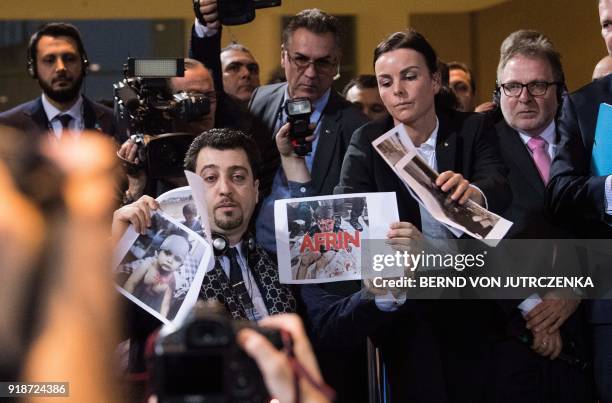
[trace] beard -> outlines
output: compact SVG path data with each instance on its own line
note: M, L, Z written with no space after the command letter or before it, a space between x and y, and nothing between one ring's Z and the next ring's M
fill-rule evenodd
M79 94L83 78L82 74L72 81L72 85L58 90L55 89L47 82L39 79L38 81L41 88L47 97L56 102L61 103L65 103L76 99Z
M243 215L241 211L240 213L231 215L215 213L214 218L215 225L219 228L226 231L230 231L240 227L243 222Z

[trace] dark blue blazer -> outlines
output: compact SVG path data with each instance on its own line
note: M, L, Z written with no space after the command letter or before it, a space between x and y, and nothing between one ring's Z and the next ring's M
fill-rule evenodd
M546 194L548 207L556 220L572 227L580 238L612 239L612 219L606 213L604 190L606 176L593 176L590 168L592 151L600 103L612 103L612 75L608 75L589 84L568 96L564 99L562 113L558 123L558 130L561 137L559 147L551 168L551 179L548 185ZM591 321L595 323L612 323L612 300L597 300L592 303ZM590 259L597 257L590 253Z
M26 132L38 134L49 131L50 125L44 110L41 97L19 105L11 109L0 114L0 124L12 127ZM86 129L98 130L109 135L115 135L115 127L112 109L83 97L83 118Z

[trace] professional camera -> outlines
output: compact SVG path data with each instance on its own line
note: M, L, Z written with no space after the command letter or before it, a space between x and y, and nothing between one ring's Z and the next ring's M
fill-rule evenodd
M255 9L271 7L276 7L281 5L281 0L217 0L217 10L220 21L222 25L239 25L248 23L254 20L255 16ZM199 9L199 0L193 0L194 11L199 21L202 25L205 25L204 18Z
M306 137L310 136L312 133L309 127L310 123L310 118L312 111L310 100L307 98L296 98L292 100L288 100L285 104L285 109L290 125L290 131L289 136L295 153L299 156L304 156L308 154L312 151L312 146L310 142L306 141Z
M252 328L268 338L273 345L280 349L283 345L280 333L274 330L259 328L252 322L233 320L228 317L223 306L216 302L204 302L200 301L186 321L177 329L163 329L155 343L154 356L153 386L159 402L232 402L257 403L269 401L269 395L256 363L242 351L236 343L236 333L244 327Z
M137 169L145 169L151 178L159 178L181 176L183 158L195 134L178 132L177 128L184 126L186 123L199 120L210 113L210 104L208 98L202 94L182 92L173 95L168 78L184 76L184 59L140 59L128 58L124 70L124 79L114 85L114 107L117 127L125 127L131 139L140 146L138 154L140 164Z

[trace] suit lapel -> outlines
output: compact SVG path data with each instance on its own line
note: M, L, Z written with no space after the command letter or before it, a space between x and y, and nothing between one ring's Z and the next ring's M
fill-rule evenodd
M534 162L525 145L522 141L519 134L513 129L508 128L499 133L500 141L500 145L502 149L502 153L507 164L514 164L516 168L522 175L528 184L542 196L545 190L545 186L537 169Z
M200 297L205 300L211 299L215 299L223 303L233 319L248 319L242 307L235 298L229 287L229 280L221 267L219 260L216 259L214 269L206 273L202 286L201 285Z
M447 118L442 115L438 117L439 121L439 125L436 143L436 152L437 170L439 173L450 170L456 172L463 172L463 165L460 140L457 135L456 131L451 128Z
M31 108L24 110L24 114L26 114L41 130L46 132L49 128L49 122L40 97L32 103Z
M277 131L275 130L278 118L278 114L282 106L284 100L284 96L286 89L286 85L278 87L275 91L276 92L275 96L271 97L270 104L265 113L263 117L264 123L267 127L269 127L272 133L273 139Z
M582 139L586 149L589 153L589 158L591 157L590 153L593 148L596 128L600 104L603 102L610 104L612 101L612 74L600 79L603 88L600 91L592 90L585 94L580 98L579 103L575 102L576 116L581 127Z
M250 269L267 309L269 315L273 315L281 313L288 313L295 312L296 308L296 302L290 291L286 286L279 283L278 271L277 267L258 244L255 250L248 254L248 262Z
M85 129L96 129L96 124L99 120L99 116L97 116L91 102L83 96L83 115L84 125Z
M317 195L320 193L335 154L340 131L340 112L330 113L328 111L332 103L332 97L328 103L321 118L320 125L319 138L313 163L311 175L313 188Z

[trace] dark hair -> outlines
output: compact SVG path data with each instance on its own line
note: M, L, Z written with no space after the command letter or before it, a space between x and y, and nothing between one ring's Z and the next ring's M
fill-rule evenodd
M436 52L423 35L412 28L406 30L393 33L384 40L378 44L374 51L374 55L373 64L385 53L400 49L411 49L421 54L425 60L425 62L431 75L439 72L439 62ZM441 90L435 97L435 106L437 110L443 109L447 110L454 109L452 99L444 90L444 85L440 83Z
M364 75L359 75L351 79L348 83L343 89L342 94L345 98L350 89L354 86L360 89L369 88L377 89L378 85L377 80L375 76L370 74L362 74Z
M379 57L388 52L399 49L411 49L421 53L425 60L427 67L432 75L438 71L438 60L436 52L423 35L422 35L412 28L394 33L378 44L374 51L374 56L373 65Z
M300 12L291 18L282 33L282 44L286 47L292 34L300 28L304 28L313 33L322 34L331 33L334 37L337 50L341 51L340 47L342 35L342 30L337 18L322 11L319 9L316 8L312 9L307 9Z
M183 215L190 214L196 215L197 214L197 210L195 204L191 202L188 203L183 206L183 207L182 211Z
M56 38L61 36L65 36L71 38L76 42L78 51L82 61L87 59L86 53L84 47L80 33L76 27L70 23L58 22L52 22L44 25L36 32L31 36L28 48L29 59L36 65L37 46L42 36L50 36Z
M258 167L261 165L261 159L258 147L254 140L249 136L239 130L226 128L214 128L204 132L194 139L189 148L185 156L184 165L185 169L195 172L196 161L199 153L202 149L207 147L219 150L224 150L241 149L245 151L255 180L259 177Z
M457 61L453 61L446 64L449 70L461 70L468 74L471 88L473 93L477 92L476 91L476 84L471 70L465 63Z
M450 71L446 63L439 59L437 64L440 77L440 89L436 97L435 101L437 106L441 108L448 109L459 109L459 101L456 95L450 87Z

